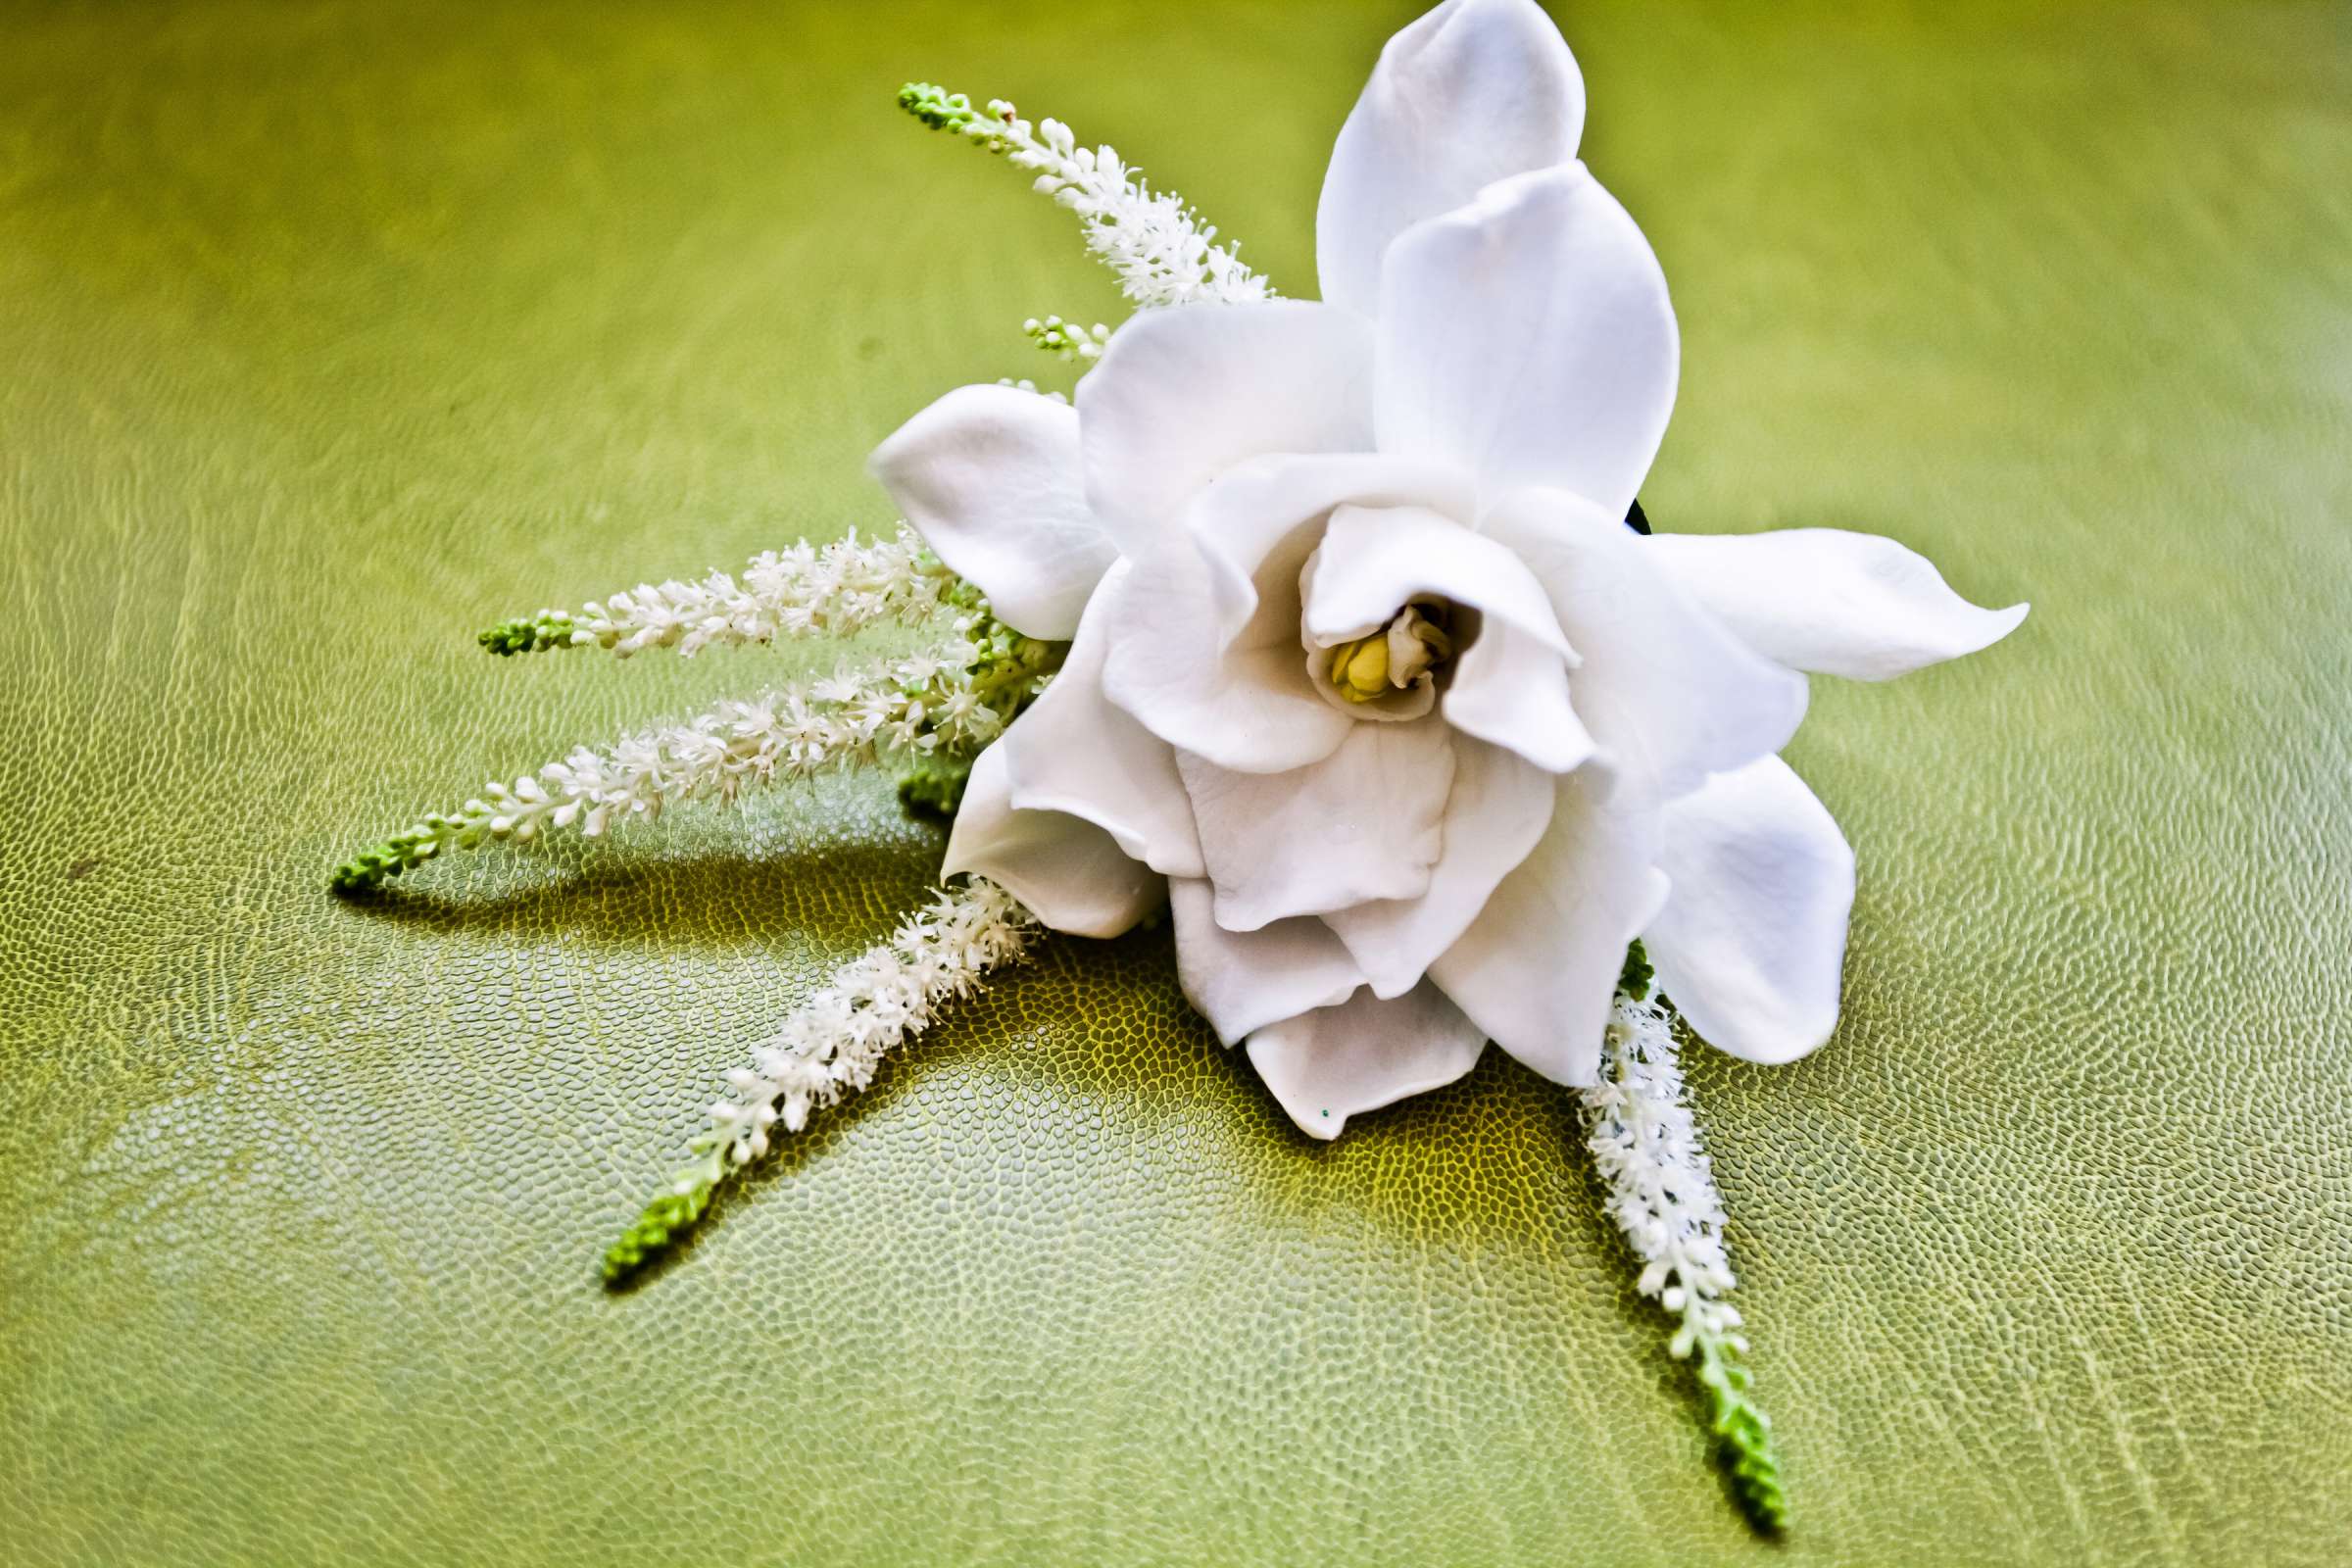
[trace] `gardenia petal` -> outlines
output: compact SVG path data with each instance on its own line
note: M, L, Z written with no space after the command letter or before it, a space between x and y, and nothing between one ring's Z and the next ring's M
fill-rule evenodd
M1855 884L1854 857L1834 819L1803 782L1777 757L1718 776L1666 809L1662 866L1673 882L1671 896L1643 935L1661 986L1699 1036L1734 1055L1761 1063L1788 1063L1826 1042L1838 1021L1842 961Z
M1806 707L1804 678L1760 656L1705 612L1619 519L1563 491L1529 490L1508 497L1481 519L1481 530L1512 549L1547 589L1562 629L1582 660L1569 678L1575 712L1619 771L1639 780L1655 799L1671 799L1698 786L1709 773L1737 767L1778 751L1795 731Z
M1452 737L1441 723L1426 720L1389 724L1348 721L1350 733L1328 759L1306 767L1275 775L1231 771L1180 750L1177 764L1194 807L1208 874L1216 889L1215 918L1229 930L1250 931L1289 916L1321 913L1375 900L1418 898L1427 891L1444 844L1443 824L1455 771Z
M1229 1048L1256 1030L1311 1009L1343 1003L1362 985L1364 977L1324 922L1310 916L1276 921L1254 932L1229 932L1212 917L1213 889L1205 880L1178 878L1169 883L1179 981L1185 997Z
M1009 801L1005 749L1001 741L976 758L942 864L942 877L967 873L983 876L1007 890L1052 929L1076 936L1110 937L1123 933L1160 906L1166 895L1162 878L1126 855L1107 832L1081 818L1058 811L1015 809Z
M1676 393L1680 340L1663 274L1646 241L1626 212L1578 163L1499 181L1462 209L1424 222L1398 238L1388 254L1382 279L1374 418L1379 451L1454 463L1476 473L1485 499L1526 484L1563 488L1584 496L1616 518L1626 515L1664 434Z
M1322 917L1380 997L1399 996L1421 980L1434 960L1458 941L1505 876L1523 862L1543 837L1554 811L1555 780L1541 768L1500 748L1456 737L1453 787L1446 801L1442 850L1425 892L1418 899L1367 902L1331 911Z
M1118 330L1077 391L1087 497L1124 555L1141 556L1171 526L1187 500L1226 470L1259 454L1371 451L1371 327L1358 317L1312 302L1275 301L1143 312Z
M1660 813L1638 787L1613 790L1606 771L1589 766L1560 779L1550 827L1526 860L1501 882L1461 939L1430 967L1429 977L1500 1047L1538 1073L1563 1085L1585 1087L1596 1081L1603 1030L1629 944L1651 921L1667 889L1656 869Z
M1457 658L1440 710L1446 721L1464 735L1504 747L1549 773L1567 773L1594 758L1600 748L1575 711L1571 698L1569 667L1557 653L1521 629L1497 618L1487 621Z
M1507 547L1436 514L1416 507L1368 508L1352 505L1339 507L1332 514L1304 587L1304 628L1323 647L1367 635L1388 621L1405 604L1418 597L1437 597L1505 620L1565 660L1570 652L1543 586Z
M1452 1083L1471 1070L1484 1049L1485 1035L1433 986L1425 984L1402 997L1384 1001L1363 990L1341 1005L1320 1008L1258 1030L1249 1038L1249 1054L1262 1080L1299 1128L1317 1139L1336 1139L1349 1117Z
M1868 681L1886 680L1983 649L2013 631L2029 612L2025 603L1997 611L1980 608L1951 591L1932 563L1889 538L1833 529L1790 529L1744 536L1656 535L1644 544L1708 610L1757 651L1791 668Z
M1104 695L1163 741L1236 771L1273 773L1301 767L1332 756L1355 724L1315 696L1307 680L1293 629L1278 642L1253 641L1219 652L1209 576L1188 539L1179 534L1137 563L1105 604L1110 639L1102 678Z
M1494 180L1574 159L1585 114L1585 90L1576 63L1553 24L1532 0L1448 0L1393 36L1338 138L1324 181L1317 217L1317 260L1323 300L1371 317L1378 307L1381 262L1392 241L1417 221L1458 208Z
M1567 772L1592 755L1596 747L1570 706L1567 670L1574 658L1543 587L1508 548L1423 508L1348 505L1335 510L1305 580L1304 629L1315 646L1328 647L1370 633L1415 598L1436 597L1478 612L1482 623L1457 661L1442 709L1448 723L1470 735L1507 747L1553 772Z
M998 385L972 385L951 392L920 412L875 450L867 466L903 514L946 565L982 589L1000 619L1027 635L1048 641L1071 637L1083 607L1117 552L1085 502L1078 416L1069 406L1032 392Z
M1254 459L1226 473L1194 498L1183 519L1207 570L1221 648L1239 638L1271 597L1259 584L1295 590L1300 568L1320 540L1329 515L1344 503L1366 507L1423 507L1445 515L1473 515L1475 493L1468 475L1449 467L1369 453L1268 456ZM1296 636L1296 624L1259 627L1264 642L1289 642Z
M1168 876L1199 878L1205 875L1189 799L1176 769L1173 750L1104 697L1101 681L1108 641L1107 624L1117 583L1131 567L1124 562L1115 564L1076 628L1076 638L1060 670L998 744L1005 754L1010 804L1017 808L1057 810L1084 818L1108 832L1126 855Z

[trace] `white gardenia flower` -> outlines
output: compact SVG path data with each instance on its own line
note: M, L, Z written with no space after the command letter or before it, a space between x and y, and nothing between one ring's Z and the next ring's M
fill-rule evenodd
M1001 883L1056 930L1110 937L1169 901L1185 993L1227 1044L1240 1043L1299 1126L1332 1137L1349 1115L1460 1078L1490 1040L1555 1082L1592 1085L1624 952L1639 935L1684 1015L1714 1045L1754 1061L1789 1061L1823 1043L1836 1022L1854 859L1830 814L1777 756L1805 711L1804 670L1879 680L1987 646L2022 619L1955 597L1929 563L1887 539L1817 528L1744 537L1642 537L1623 523L1660 442L1677 389L1678 332L1658 262L1629 216L1575 158L1585 95L1571 53L1532 0L1449 0L1393 38L1336 144L1317 218L1322 299L1146 311L1115 333L1070 406L1004 386L963 387L923 411L876 451L872 468L934 550L1024 633L1075 642L1051 689L978 760L945 864Z

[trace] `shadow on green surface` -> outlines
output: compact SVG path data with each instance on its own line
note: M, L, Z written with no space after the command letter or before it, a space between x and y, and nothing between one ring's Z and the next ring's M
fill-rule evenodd
M830 945L874 941L919 901L930 880L924 859L892 845L844 845L767 856L716 849L673 856L505 857L509 863L478 868L502 884L484 893L432 885L439 863L428 865L375 891L335 901L371 917L435 933L576 932L602 942L671 947L711 942L731 948L791 932Z

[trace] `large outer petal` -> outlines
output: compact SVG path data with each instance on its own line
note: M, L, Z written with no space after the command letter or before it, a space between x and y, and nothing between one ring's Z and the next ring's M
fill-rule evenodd
M1369 324L1351 314L1310 302L1275 302L1154 310L1138 315L1117 332L1075 395L1082 435L1086 495L1124 555L1139 556L1152 548L1194 495L1232 466L1262 454L1370 451L1372 336Z
M1212 918L1213 891L1205 880L1178 878L1169 883L1179 980L1186 998L1229 1047L1258 1029L1306 1011L1343 1003L1363 984L1363 975L1329 928L1313 916L1280 920L1253 932L1228 932Z
M1658 809L1638 789L1612 789L1604 770L1589 766L1560 780L1552 822L1532 855L1500 884L1461 939L1430 967L1430 976L1494 1042L1535 1071L1561 1084L1587 1087L1596 1080L1602 1032L1629 944L1653 917L1667 890L1654 866L1659 842Z
M1402 997L1384 1001L1363 990L1340 1005L1320 1008L1258 1030L1249 1038L1250 1056L1264 1082L1296 1123L1312 1137L1336 1139L1348 1117L1452 1083L1473 1068L1485 1046L1485 1035L1433 986L1425 984Z
M1453 735L1434 718L1404 723L1349 722L1349 733L1329 759L1281 775L1235 772L1180 751L1177 765L1192 800L1208 874L1216 889L1215 916L1228 929L1247 932L1290 916L1322 913L1373 900L1420 898L1443 850L1446 809L1455 772Z
M1422 223L1396 241L1383 270L1375 419L1379 451L1454 463L1474 472L1486 499L1523 485L1550 485L1583 495L1616 518L1626 515L1663 437L1676 393L1680 340L1664 278L1649 245L1621 206L1577 163L1500 181L1465 208Z
M1460 939L1505 876L1525 860L1543 837L1554 811L1556 781L1540 767L1503 749L1457 736L1453 787L1446 801L1443 845L1426 891L1417 899L1361 903L1324 915L1324 923L1338 936L1378 996L1396 997L1420 981L1433 961Z
M1552 23L1532 0L1447 0L1392 37L1337 140L1324 182L1317 217L1317 260L1323 300L1370 316L1378 309L1382 259L1394 239L1416 222L1461 206L1495 179L1571 161L1576 154L1585 113L1585 90L1576 63Z
M1015 629L1042 640L1069 639L1083 608L1117 552L1085 501L1078 416L1066 405L1032 392L995 385L972 385L949 393L915 416L875 450L867 466L944 564L985 591L1000 618Z
M1107 831L1126 855L1168 876L1199 877L1205 875L1189 799L1176 769L1174 750L1103 696L1102 678L1117 581L1132 568L1124 562L1115 564L1076 628L1076 638L1059 672L998 744L1005 754L1010 804L1017 808L1056 810L1084 818Z
M1889 538L1840 530L1806 528L1738 536L1655 535L1644 544L1699 602L1753 648L1790 668L1870 681L1886 680L1984 648L2012 631L2029 612L2023 603L1998 611L1980 608L1951 591L1932 563Z
M1003 742L984 751L975 761L943 861L942 875L980 874L1009 891L1052 929L1077 936L1113 937L1129 929L1164 902L1163 878L1125 855L1110 834L1081 818L1058 811L1015 809L1010 803Z
M1733 1054L1761 1063L1789 1062L1827 1041L1838 1021L1843 955L1855 881L1853 854L1827 808L1779 758L1770 758L1715 778L1665 810L1662 866L1673 882L1671 896L1643 935L1661 986L1701 1038Z
M1801 721L1807 697L1803 678L1757 654L1705 612L1618 518L1566 492L1530 490L1507 497L1481 520L1482 529L1512 548L1547 588L1564 633L1583 661L1569 677L1575 711L1617 770L1663 801L1696 788L1709 773L1737 767L1780 750Z

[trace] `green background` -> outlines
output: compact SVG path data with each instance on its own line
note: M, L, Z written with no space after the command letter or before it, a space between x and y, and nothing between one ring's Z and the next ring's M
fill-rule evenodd
M899 117L893 90L917 75L1066 118L1186 192L1291 293L1312 292L1311 210L1329 141L1403 5L37 6L14 3L0 53L0 1553L16 1563L542 1562L2316 1563L2341 1559L2352 1445L2352 17L2342 5L1561 5L1592 92L1588 158L1653 236L1685 322L1684 399L1644 501L1664 527L1840 524L1897 536L1983 603L2036 603L2008 644L1887 688L1823 683L1791 757L1845 825L1862 862L1842 1030L1807 1063L1767 1071L1692 1055L1797 1520L1785 1548L1752 1544L1708 1466L1686 1378L1599 1213L1567 1101L1507 1061L1314 1146L1182 1008L1164 934L1052 947L729 1199L686 1256L630 1296L598 1289L596 1255L678 1157L722 1069L924 887L941 841L861 777L586 845L430 866L371 909L327 899L325 869L360 843L561 751L830 660L832 651L490 662L470 642L482 623L890 517L860 462L902 416L961 380L1060 373L1017 334L1027 314L1114 318L1112 289L1017 175Z

